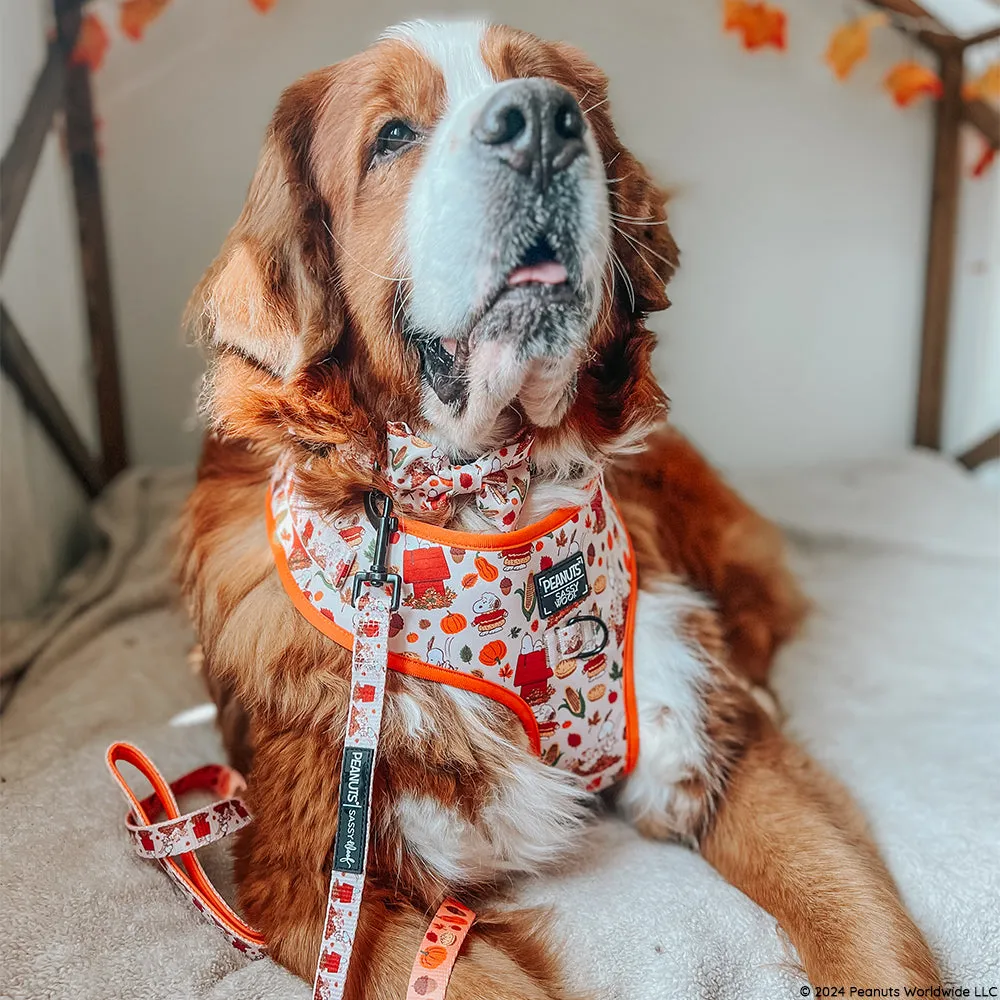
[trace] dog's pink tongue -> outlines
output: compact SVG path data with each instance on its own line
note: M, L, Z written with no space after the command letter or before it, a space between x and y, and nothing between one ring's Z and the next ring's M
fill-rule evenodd
M514 270L508 278L508 283L511 287L532 282L549 285L561 284L566 281L568 277L566 269L562 264L556 261L547 261L537 264L520 267Z

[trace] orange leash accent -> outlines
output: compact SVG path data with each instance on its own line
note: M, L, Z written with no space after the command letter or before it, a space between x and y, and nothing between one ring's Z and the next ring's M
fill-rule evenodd
M439 907L421 943L412 970L405 1000L444 1000L449 980L463 943L476 918L475 912L449 897Z
M193 851L251 822L250 814L232 793L245 787L242 777L232 769L221 765L208 765L168 784L148 757L135 746L120 741L109 746L106 757L109 769L132 808L125 821L140 856L155 859L200 912L221 930L234 947L255 959L267 954L263 936L243 921L228 905L211 883ZM232 797L184 816L180 814L175 796L195 788ZM137 798L119 770L120 762L131 764L147 779L154 789L154 793L141 801ZM154 823L162 813L167 822Z
M245 781L237 771L224 765L211 764L203 766L168 784L150 759L140 749L125 742L112 743L106 754L107 766L131 807L125 821L137 855L157 862L199 910L237 949L253 960L267 956L263 936L243 921L227 904L209 880L193 851L238 830L253 820L237 793L245 789ZM450 897L439 906L421 942L410 977L406 1000L445 1000L448 983L459 953L477 914ZM225 798L181 816L176 797L194 790L206 791ZM118 769L121 761L134 766L154 788L153 793L140 801Z

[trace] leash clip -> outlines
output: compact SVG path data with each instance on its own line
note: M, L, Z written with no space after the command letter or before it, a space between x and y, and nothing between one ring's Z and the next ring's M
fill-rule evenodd
M356 572L354 579L351 603L355 607L362 587L366 583L380 587L390 583L392 589L390 610L394 612L399 608L401 596L401 578L398 574L388 572L386 563L388 548L392 534L398 529L398 519L392 515L393 505L390 497L377 491L371 491L365 495L364 503L366 512L371 522L377 529L374 552L371 565L368 570ZM378 497L382 497L384 504L381 513L377 509L376 502Z

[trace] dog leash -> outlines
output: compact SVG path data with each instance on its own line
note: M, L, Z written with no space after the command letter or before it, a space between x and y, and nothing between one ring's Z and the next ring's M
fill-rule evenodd
M205 765L168 784L146 754L133 745L118 741L107 750L108 767L130 805L125 824L137 855L157 862L206 920L212 923L238 951L254 961L268 955L263 936L244 922L217 893L193 852L238 830L253 820L238 793L245 785L240 773L224 765ZM475 912L452 898L445 899L434 915L421 942L409 978L406 1000L445 1000L447 986L462 945L475 920ZM123 762L134 766L153 787L154 793L141 800L136 797L118 767ZM181 816L176 800L191 791L202 791L225 797ZM345 980L349 954L340 949ZM338 889L334 913L340 913L340 893ZM334 873L330 883L339 881Z
M322 943L314 984L314 1000L341 1000L355 940L365 880L368 848L370 842L371 786L379 741L387 678L390 616L399 607L402 579L387 569L388 546L398 527L390 497L383 495L382 511L377 510L377 494L368 494L365 506L377 529L371 567L355 574L352 591L354 608L350 706L345 736L339 791L338 822ZM407 1000L442 1000L459 950L475 919L475 913L455 900L446 899L436 913L416 955L406 996Z
M399 605L401 579L385 567L389 542L398 524L387 496L381 513L377 512L378 528L371 568L355 574L352 596L355 608L350 701L342 761L337 829L322 940L313 989L314 1000L342 1000L359 920L370 840L371 786L379 740L388 666L388 635L390 615ZM156 860L200 912L219 928L234 947L255 960L267 954L264 939L229 907L210 882L193 851L244 827L253 820L237 793L246 786L241 774L223 765L206 765L168 785L146 755L128 743L114 743L107 752L108 767L132 807L125 822L138 855ZM449 897L440 905L422 941L409 978L406 1000L443 1000L458 953L475 919L475 912ZM227 797L201 809L181 816L175 796L198 789ZM135 766L153 786L153 794L139 801L121 774L117 764L123 761ZM163 813L166 821L153 822Z
M151 761L142 751L128 743L120 742L110 745L106 755L108 767L131 807L124 823L139 857L155 860L198 910L221 931L233 947L255 960L266 954L263 937L232 910L210 882L194 851L251 823L250 813L237 795L245 786L242 775L223 765L209 765L199 768L168 784ZM210 805L183 815L179 811L176 797L197 789L224 797ZM141 801L133 792L118 768L122 762L134 765L153 787L153 793ZM161 822L155 822L161 814L167 818Z

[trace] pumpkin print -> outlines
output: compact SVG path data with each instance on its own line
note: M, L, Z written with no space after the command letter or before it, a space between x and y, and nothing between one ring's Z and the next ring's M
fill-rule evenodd
M467 627L467 619L462 615L458 613L450 613L441 619L440 626L445 633L449 635L456 635Z
M498 569L490 563L484 557L480 556L475 558L474 564L479 574L485 582L492 582L498 579L499 573Z
M434 969L441 965L447 958L447 952L446 948L439 945L432 945L427 948L421 950L419 961L421 966L427 969Z
M501 640L493 640L485 645L481 650L479 654L479 659L482 664L489 666L495 666L501 664L507 653L507 647L505 642Z

